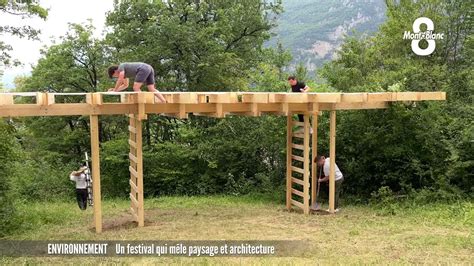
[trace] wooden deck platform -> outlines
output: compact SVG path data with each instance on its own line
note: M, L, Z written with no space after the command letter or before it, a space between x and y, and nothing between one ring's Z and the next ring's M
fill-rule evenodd
M131 92L111 93L107 92L93 93L47 93L33 92L31 93L0 93L0 117L45 116L96 115L138 114L142 120L146 118L146 114L158 114L183 118L187 118L189 114L217 117L223 117L231 115L259 116L263 114L288 115L289 112L300 113L312 113L325 110L378 109L387 108L389 103L400 101L446 100L446 92L393 92L371 93L279 93L257 92L188 92L162 93L167 100L167 103L157 103L153 94L149 92Z

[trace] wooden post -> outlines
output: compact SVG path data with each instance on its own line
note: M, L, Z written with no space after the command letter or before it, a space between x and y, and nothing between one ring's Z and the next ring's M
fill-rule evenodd
M304 183L303 190L304 195L303 196L303 210L305 214L309 214L310 208L309 210L310 204L310 194L309 187L310 183L309 178L309 170L310 150L310 146L309 142L310 136L309 137L310 129L309 115L304 115L304 140L303 138L304 146L303 155L304 159L303 166L304 172L303 179Z
M144 218L143 175L142 133L142 123L140 114L136 115L132 114L129 115L130 119L129 130L129 138L130 152L129 156L130 160L130 184L131 188L130 192L131 206L131 210L133 218L137 221L139 227L144 227Z
M292 191L291 192L292 186L292 169L291 171L292 163L292 115L290 112L287 116L287 163L286 186L287 184L286 191L286 206L289 211L291 209Z
M144 197L143 192L144 194L143 177L143 166L142 143L142 121L137 119L136 124L136 141L137 147L136 152L136 156L138 160L137 167L137 171L138 175L137 179L138 195L138 204L139 202L138 211L138 226L143 228L144 224Z
M336 112L337 111L334 110L330 111L330 163L329 186L329 211L330 213L334 213L335 205L335 167L336 151L335 153L336 145L335 147L336 141Z
M93 199L94 203L93 207L94 213L94 220L95 228L97 233L102 233L102 224L101 201L100 173L100 161L99 134L98 115L91 115L90 118L91 150L92 165L93 191Z
M317 136L318 128L318 115L317 113L312 115L312 127L313 131L312 138L312 161L311 159L312 166L311 175L312 173L311 182L311 205L312 207L315 203L316 199L317 187L319 185L317 181L317 162L316 164L315 160L317 157L317 150L318 134Z

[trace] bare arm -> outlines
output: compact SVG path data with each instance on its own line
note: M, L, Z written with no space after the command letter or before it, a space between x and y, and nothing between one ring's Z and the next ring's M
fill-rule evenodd
M127 88L129 84L129 79L127 78L125 78L125 71L121 71L119 74L119 75L114 88L109 89L109 91L113 91L118 92L123 90Z
M306 86L302 89L300 89L302 93L303 92L304 93L310 91L310 87L308 86Z

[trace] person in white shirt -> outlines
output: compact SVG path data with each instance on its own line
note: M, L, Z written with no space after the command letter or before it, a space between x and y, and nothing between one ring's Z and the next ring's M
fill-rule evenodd
M316 156L318 157L314 159L316 163L317 161L318 167L322 167L324 176L320 176L318 180L320 183L329 181L330 165L330 157L326 158L325 156ZM344 178L342 173L336 163L335 166L335 212L339 211L339 198L342 185Z
M82 210L86 210L87 206L87 199L88 195L87 188L87 183L86 176L88 169L86 166L82 166L78 171L74 171L70 173L70 177L69 175L71 181L75 181L76 185L76 195L78 204L80 209Z

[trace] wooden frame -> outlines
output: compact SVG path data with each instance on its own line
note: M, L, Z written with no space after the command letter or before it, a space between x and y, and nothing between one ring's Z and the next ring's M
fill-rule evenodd
M446 92L391 92L369 93L279 93L257 92L168 92L162 93L167 101L164 105L156 103L154 94L150 92L126 92L72 93L52 93L28 92L26 93L0 93L0 117L55 116L90 116L90 128L94 207L94 223L97 234L102 231L100 172L99 115L128 115L130 120L129 132L130 160L131 212L139 226L144 226L142 131L142 120L147 119L147 114L157 114L185 118L190 114L217 117L224 117L228 115L259 116L266 114L283 115L287 116L287 183L286 206L289 210L294 206L301 208L308 215L310 204L314 203L318 184L314 159L317 155L317 147L318 111L330 110L330 185L329 210L334 213L335 173L336 110L380 109L388 107L390 103L400 101L404 102L432 100L446 100ZM85 100L75 103L57 103L56 96L83 96ZM34 98L34 103L16 103L15 97L27 97ZM291 121L294 113L304 114L305 123ZM312 127L313 131L310 158L310 114L313 119ZM296 133L291 129L295 124L303 127L303 133ZM110 103L104 96L117 96L120 100ZM293 165L293 161L298 161L303 164L302 169ZM300 155L293 154L293 148L303 151ZM303 143L293 143L293 138L303 139ZM302 180L293 176L293 172L302 175ZM302 198L302 202L292 199L293 195ZM303 191L293 188L294 184L303 188ZM310 164L311 162L311 187L310 184Z

